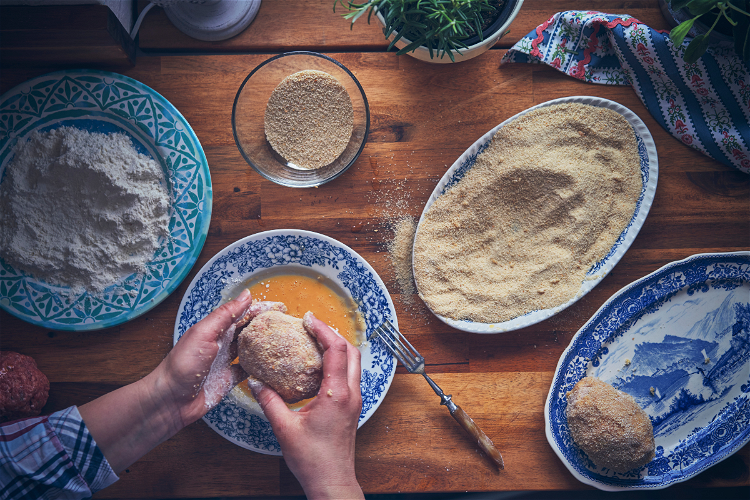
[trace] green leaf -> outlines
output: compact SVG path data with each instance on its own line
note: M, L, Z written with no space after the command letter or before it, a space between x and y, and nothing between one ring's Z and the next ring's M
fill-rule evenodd
M685 7L689 4L691 0L671 0L670 5L670 7L674 10L679 10Z
M691 0L687 6L690 13L696 16L699 16L707 13L714 9L719 2L716 0Z
M742 15L737 17L739 17L737 25L733 27L733 34L735 45L735 53L746 63L750 61L750 18Z
M691 64L696 62L707 50L709 43L708 34L697 36L691 41L686 50L684 56L685 62Z
M671 39L675 46L679 46L683 43L684 39L692 27L696 19L690 19L683 22L671 30L669 34Z

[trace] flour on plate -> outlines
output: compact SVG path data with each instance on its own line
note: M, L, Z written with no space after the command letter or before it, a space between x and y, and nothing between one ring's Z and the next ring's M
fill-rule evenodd
M61 127L45 133L33 132L26 141L15 146L13 159L8 163L0 189L0 255L6 263L50 284L68 286L75 291L99 292L130 274L142 272L169 233L170 198L163 172L157 162L135 150L130 139L123 133L102 134L89 132L72 127Z

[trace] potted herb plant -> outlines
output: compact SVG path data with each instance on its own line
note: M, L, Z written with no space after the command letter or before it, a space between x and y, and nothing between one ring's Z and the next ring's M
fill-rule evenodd
M387 50L398 49L397 54L407 54L424 61L438 63L460 62L476 57L490 48L508 32L508 27L520 10L523 0L363 0L361 4L351 0L334 0L334 11L338 4L349 10L342 15L353 23L367 12L368 24L374 13L383 25L386 39L391 40Z
M660 0L661 9L666 18L675 26L670 32L670 37L675 45L681 45L687 35L695 35L684 52L684 60L689 63L694 63L705 53L709 45L733 45L736 53L744 62L750 62L750 2L746 0Z

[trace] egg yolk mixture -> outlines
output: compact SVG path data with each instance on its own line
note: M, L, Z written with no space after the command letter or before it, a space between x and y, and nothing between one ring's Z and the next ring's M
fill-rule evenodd
M282 302L287 306L287 314L301 319L307 311L311 311L315 316L335 330L354 346L358 346L362 343L366 327L363 316L357 310L357 304L349 298L345 298L324 282L326 278L287 274L278 274L255 279L249 282L246 286L250 289L253 300ZM237 386L248 396L253 396L245 380ZM307 399L287 406L294 409L302 407L311 400Z

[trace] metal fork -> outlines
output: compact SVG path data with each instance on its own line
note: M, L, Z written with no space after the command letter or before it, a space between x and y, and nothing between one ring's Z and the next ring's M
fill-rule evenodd
M452 401L452 396L444 394L442 390L425 372L425 366L424 359L409 342L393 325L391 321L387 320L374 330L371 339L380 338L386 346L405 367L409 373L421 374L427 381L434 391L441 399L441 405L447 406L452 416L472 437L476 439L479 446L496 466L500 469L504 469L504 463L501 455L490 439L461 408Z

